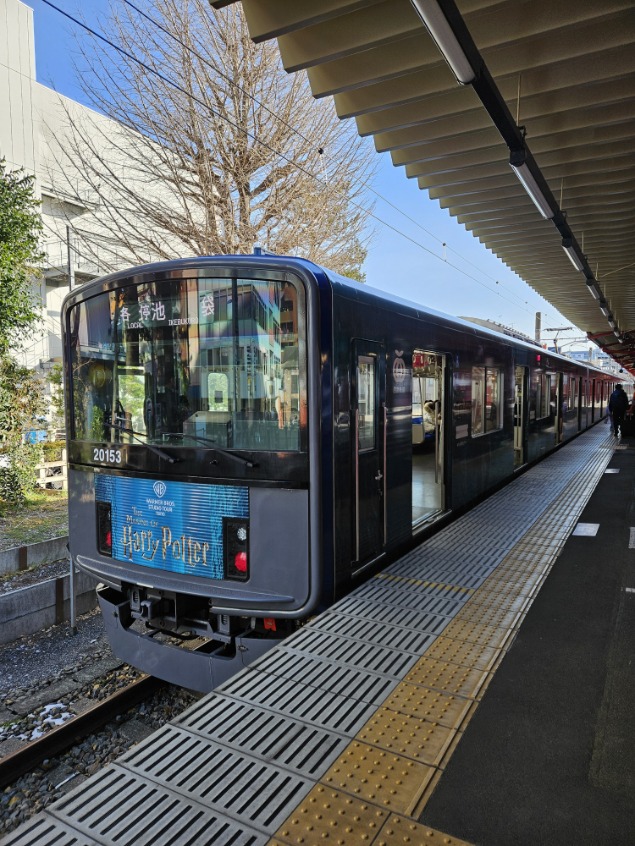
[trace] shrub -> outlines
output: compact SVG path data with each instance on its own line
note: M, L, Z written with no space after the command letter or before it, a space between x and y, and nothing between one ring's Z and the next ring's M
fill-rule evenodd
M42 462L42 451L40 445L23 444L13 442L5 445L0 461L0 502L9 505L20 505L26 501L26 492L32 490L36 487L36 466Z
M45 441L40 444L42 450L44 462L54 462L62 460L62 452L66 445L65 441L59 440L61 441Z

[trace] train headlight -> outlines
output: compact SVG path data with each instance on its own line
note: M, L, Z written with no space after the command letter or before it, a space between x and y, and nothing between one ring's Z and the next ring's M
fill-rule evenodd
M232 517L223 519L224 575L226 579L245 582L249 579L249 556L248 543L249 539L248 520Z

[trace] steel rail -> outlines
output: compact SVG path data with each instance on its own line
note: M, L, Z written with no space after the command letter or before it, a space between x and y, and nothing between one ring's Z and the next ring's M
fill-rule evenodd
M69 748L76 741L90 734L114 718L148 697L168 684L152 676L143 676L100 702L34 741L29 742L26 746L0 759L0 790L12 783L22 775L31 771L45 759L59 754Z

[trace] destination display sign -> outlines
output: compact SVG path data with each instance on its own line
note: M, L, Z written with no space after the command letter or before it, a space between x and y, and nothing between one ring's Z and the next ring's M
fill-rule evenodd
M215 311L214 296L212 292L201 292L198 296L198 314L183 314L183 305L180 299L167 297L157 298L145 297L136 302L122 306L119 311L119 318L123 326L128 330L149 328L151 327L193 325L199 323L210 323L214 321Z

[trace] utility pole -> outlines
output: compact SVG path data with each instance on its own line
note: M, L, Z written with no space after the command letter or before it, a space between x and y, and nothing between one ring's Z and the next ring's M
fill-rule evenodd
M74 267L72 259L71 236L71 229L68 224L66 227L67 261L67 272L69 284L69 290L73 290L75 284Z

